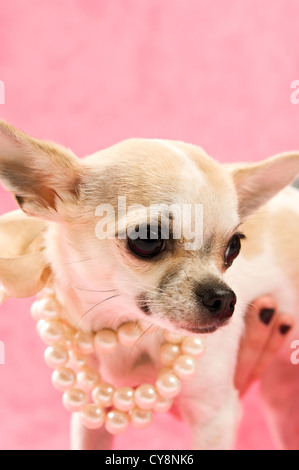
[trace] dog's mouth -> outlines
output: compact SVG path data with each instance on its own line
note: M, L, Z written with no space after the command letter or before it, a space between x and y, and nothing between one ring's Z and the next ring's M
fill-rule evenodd
M225 326L229 321L225 319L221 320L215 318L214 322L212 324L202 325L195 325L194 323L186 324L182 325L182 323L176 322L173 319L169 320L166 329L169 325L170 320L171 325L178 333L189 334L196 334L200 335L205 334L211 334L218 330L221 327ZM147 317L152 317L154 321L155 317L154 313L152 310L150 304L144 296L138 299L138 306L141 311L146 314ZM161 325L161 321L159 321L160 327Z
M221 320L217 321L216 320L214 324L200 325L189 324L185 325L174 325L174 328L175 327L181 331L187 332L189 334L196 334L200 335L205 334L211 334L215 332L220 328L224 327L225 326L229 323L229 319Z
M186 331L195 334L210 334L215 332L218 328L218 326L213 325L215 326L199 327L188 327L183 329Z

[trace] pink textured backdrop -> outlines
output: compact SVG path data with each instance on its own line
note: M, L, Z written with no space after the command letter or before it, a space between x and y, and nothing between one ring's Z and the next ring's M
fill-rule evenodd
M254 161L280 151L299 147L298 125L299 107L290 103L291 82L299 77L299 3L295 0L242 0L187 0L63 0L59 2L32 0L2 0L0 12L0 79L5 85L5 104L0 104L0 116L28 133L38 137L57 141L73 149L81 157L125 138L134 136L179 139L203 146L215 158L224 162L241 160ZM61 405L61 395L52 388L49 371L43 360L43 346L37 336L29 311L29 299L8 301L0 310L0 339L5 343L6 363L0 367L0 449L68 449L68 414ZM158 417L155 422L155 430L135 431L117 438L115 448L188 449L188 433L182 425L167 417ZM254 387L244 400L245 412L238 440L238 449L274 449L259 408L258 387ZM0 188L0 214L15 207L11 197Z

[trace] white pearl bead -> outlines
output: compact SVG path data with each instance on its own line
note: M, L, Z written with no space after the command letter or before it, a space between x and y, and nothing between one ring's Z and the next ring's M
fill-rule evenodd
M130 347L134 346L142 334L142 330L141 329L136 323L132 322L128 322L121 324L117 331L118 340L123 346Z
M47 297L45 298L40 300L40 306L42 313L42 317L46 319L55 319L59 318L61 310L60 304L52 297Z
M71 349L73 345L74 337L76 333L76 330L70 326L66 324L63 324L63 335L64 341L67 347L67 348Z
M81 354L76 351L72 350L70 350L69 353L69 358L70 364L74 369L79 370L86 365L87 365L89 358L89 357L90 356Z
M43 319L39 319L36 324L36 330L40 337L40 333L42 326L47 322Z
M132 388L128 387L120 387L119 389L115 390L113 397L113 404L118 410L127 411L132 410L134 406L134 391Z
M59 316L61 308L57 301L53 298L46 297L41 299L34 302L31 308L31 314L34 319L37 320L41 318L48 319L55 319L59 318Z
M164 398L160 396L158 396L157 401L153 409L154 409L155 412L165 412L169 411L173 404L173 399L171 398Z
M193 356L197 358L201 356L203 354L204 350L204 346L203 341L200 337L196 337L188 336L189 337L185 337L181 345L182 352L185 354Z
M176 374L180 379L184 380L189 378L195 375L197 366L197 362L195 358L193 356L183 355L176 359L173 365L173 369Z
M42 318L41 313L39 307L39 303L40 302L36 301L31 305L30 312L32 317L36 322Z
M101 406L96 404L89 404L85 405L81 412L81 420L83 424L83 425L89 429L97 429L103 426L105 419L106 415L105 412Z
M86 393L82 390L77 388L72 388L64 392L63 397L63 403L66 409L71 412L76 412L81 411L86 404L87 402L87 397Z
M111 410L107 415L105 423L106 430L112 434L117 434L124 433L127 429L129 425L129 418L128 416L125 412L117 410Z
M181 383L177 376L174 373L170 372L165 372L161 374L160 374L156 382L156 388L158 392L162 397L167 398L172 398L179 394L179 393L181 389Z
M151 410L149 410L141 409L137 407L132 410L132 411L130 415L131 422L134 427L139 429L143 429L150 425L152 421L153 417L153 414Z
M50 367L55 369L56 368L61 367L66 365L69 359L69 357L67 349L63 346L58 344L54 344L54 345L48 347L45 351L44 357L45 359L46 364Z
M81 331L79 331L75 334L74 339L74 346L76 351L82 354L91 354L94 350L93 343L93 339L92 335L85 333Z
M99 404L105 407L110 407L113 403L113 395L115 391L115 389L112 385L108 383L103 382L99 384L92 390L92 398L94 402Z
M91 391L96 385L100 380L100 375L96 369L89 367L85 366L78 372L77 377L77 383L79 387L86 391Z
M51 345L54 343L57 343L63 340L63 326L61 322L57 320L45 320L43 324L41 326L39 332L40 332L40 336L44 343Z
M183 341L184 337L183 335L166 330L164 332L164 336L165 340L171 343L178 344L179 344Z
M76 375L74 371L70 368L62 367L62 368L55 370L52 374L52 383L55 389L56 389L63 392L74 386L76 382Z
M174 361L180 354L181 353L180 348L177 344L172 344L167 342L162 345L160 349L160 359L163 365L167 366L172 365Z
M116 332L110 329L101 329L103 330L98 331L94 339L94 345L97 352L104 354L109 354L115 351L118 342Z
M157 394L156 390L154 386L149 384L141 384L135 391L135 401L138 407L145 410L148 410L153 408L157 400Z
M36 295L38 299L50 297L54 297L55 299L56 293L55 295L55 291L52 287L46 286L48 287L44 287L40 292L39 291Z

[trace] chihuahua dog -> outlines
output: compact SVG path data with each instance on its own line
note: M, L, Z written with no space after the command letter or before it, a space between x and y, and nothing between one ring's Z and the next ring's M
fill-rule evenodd
M130 351L98 358L101 377L117 386L138 386L141 382L154 383L159 367L160 327L179 333L205 336L205 355L199 360L197 376L184 383L174 405L176 412L192 427L192 449L233 449L240 413L239 397L234 385L234 375L239 344L244 330L245 309L252 300L263 294L274 295L280 310L296 315L298 307L299 281L298 247L299 229L299 192L288 186L299 173L299 152L283 153L258 163L248 164L221 165L208 156L201 148L181 142L162 140L130 139L80 160L70 150L56 144L32 138L2 121L0 125L0 180L5 188L14 195L18 204L27 216L46 220L44 240L47 259L54 275L55 289L71 323L86 332L95 332L102 328L116 328L125 321L140 321L153 326ZM299 448L299 409L296 404L299 391L299 378L297 369L290 361L289 343L269 368L262 380L263 397L280 448ZM83 427L76 412L72 417L71 444L73 449L111 449L114 437L104 429L90 430ZM136 210L137 204L147 208L161 204L202 208L202 229L196 228L195 211L190 212L189 222L192 230L191 250L184 231L182 237L174 237L174 228L184 228L185 220L178 220L175 213L159 214L152 222L148 211ZM97 237L97 225L105 214L97 209L103 203L106 208L107 234L114 230L114 236ZM125 215L119 211L119 198L125 198L127 207L135 207ZM163 224L167 218L169 223L169 235L163 238ZM145 236L141 238L135 228L145 227ZM298 327L294 327L291 340L299 337ZM136 237L128 236L133 228ZM116 225L112 224L112 216L116 217Z

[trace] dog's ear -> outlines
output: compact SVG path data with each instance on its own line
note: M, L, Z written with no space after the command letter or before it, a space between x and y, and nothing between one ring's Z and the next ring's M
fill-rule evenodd
M299 152L286 152L272 157L261 162L253 164L245 164L227 165L233 177L238 196L239 213L242 220L251 214L264 204L281 190L293 181L299 173Z
M0 181L7 190L12 192L22 210L29 215L54 220L67 214L67 206L76 202L79 193L81 174L81 167L80 160L69 150L53 143L39 140L30 137L3 121L0 121Z

